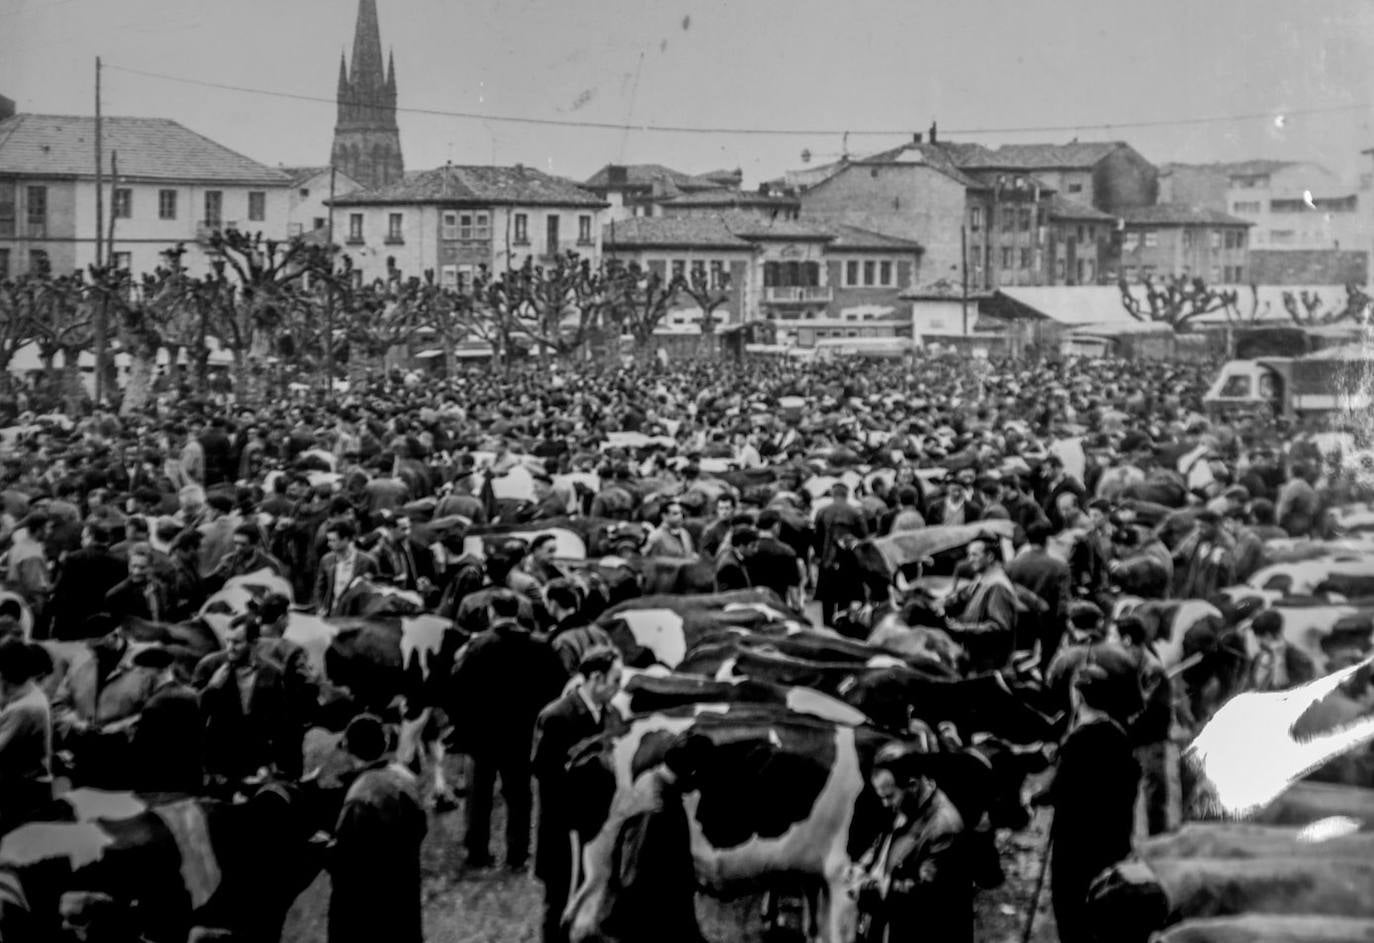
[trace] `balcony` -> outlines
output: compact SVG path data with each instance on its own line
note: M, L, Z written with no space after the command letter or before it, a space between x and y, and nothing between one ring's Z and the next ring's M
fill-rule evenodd
M232 229L239 229L237 221L218 219L214 220L198 220L196 226L196 242L202 245L208 244L213 233L217 231L223 232Z
M833 288L829 286L771 286L764 289L764 304L787 304L828 303L833 301Z

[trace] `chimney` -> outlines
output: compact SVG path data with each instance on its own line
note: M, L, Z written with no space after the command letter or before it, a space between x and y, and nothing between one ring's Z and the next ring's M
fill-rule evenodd
M932 145L937 143L937 125L935 121L932 121L929 130L929 141Z
M0 121L14 116L16 112L15 102L0 94Z
M912 134L912 142L915 144L922 144L923 135L919 132L917 132Z

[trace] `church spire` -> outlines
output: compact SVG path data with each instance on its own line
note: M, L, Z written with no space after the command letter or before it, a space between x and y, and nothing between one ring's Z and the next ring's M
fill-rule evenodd
M378 89L383 88L384 76L379 24L375 0L360 0L355 31L351 71L351 79L355 89L371 88Z
M399 181L405 173L396 117L397 94L394 55L384 62L376 0L359 0L351 60L347 62L341 57L338 85L338 109L331 163L366 187L376 187Z

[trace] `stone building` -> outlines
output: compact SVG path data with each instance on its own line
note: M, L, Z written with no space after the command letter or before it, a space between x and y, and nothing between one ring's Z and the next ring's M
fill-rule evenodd
M351 64L340 58L337 98L337 118L330 164L366 188L376 188L401 182L404 176L404 165L396 116L397 90L394 55L384 69L379 26L375 0L359 0Z

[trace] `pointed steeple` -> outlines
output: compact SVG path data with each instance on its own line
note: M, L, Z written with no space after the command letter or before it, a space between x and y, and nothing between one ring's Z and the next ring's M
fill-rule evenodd
M351 78L355 89L371 88L376 89L383 87L384 76L379 24L375 0L360 0L355 31L351 70Z
M397 94L394 55L384 63L376 0L359 0L351 62L341 58L338 88L338 113L331 161L343 172L368 187L380 186L402 179L404 167L396 118Z
M337 121L341 123L348 120L351 95L344 51L341 50L336 98L337 104Z

